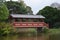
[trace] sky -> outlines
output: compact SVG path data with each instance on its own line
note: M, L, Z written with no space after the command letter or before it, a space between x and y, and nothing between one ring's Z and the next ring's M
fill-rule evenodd
M45 6L49 6L53 3L60 3L60 0L23 0L26 4L27 5L31 7L33 12L33 14L35 14L40 10L44 8ZM13 0L16 1L18 0Z

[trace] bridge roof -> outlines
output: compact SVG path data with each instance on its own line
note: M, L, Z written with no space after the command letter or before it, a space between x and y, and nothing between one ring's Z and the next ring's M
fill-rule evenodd
M28 15L16 14L9 14L14 18L46 18L44 16L40 15Z

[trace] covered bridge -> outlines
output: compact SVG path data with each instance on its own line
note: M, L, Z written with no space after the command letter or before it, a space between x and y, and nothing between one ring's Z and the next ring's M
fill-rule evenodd
M41 15L27 15L15 14L10 14L12 20L13 26L13 27L18 28L31 28L44 27L48 27L48 23L47 25L44 21L45 17Z

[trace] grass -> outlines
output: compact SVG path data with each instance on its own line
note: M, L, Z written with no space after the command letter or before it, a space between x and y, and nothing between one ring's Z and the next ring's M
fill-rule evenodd
M18 31L18 34L20 34L23 35L24 34L24 35L31 35L31 34L34 34L35 35L37 31L36 28L26 28L26 29L22 30L19 29L20 31ZM53 28L53 29L44 29L44 31L42 32L42 35L44 33L44 34L51 34L51 35L60 34L60 28ZM26 30L26 29L28 29ZM22 28L21 28L22 29ZM21 32L20 32L21 31ZM40 34L40 33L39 33Z
M49 29L49 33L52 34L60 34L60 28L56 29Z

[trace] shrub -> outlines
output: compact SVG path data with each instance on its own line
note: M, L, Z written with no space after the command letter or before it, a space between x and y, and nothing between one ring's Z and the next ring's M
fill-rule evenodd
M11 33L13 29L11 24L9 23L1 22L0 25L0 35L7 35Z
M44 27L43 29L43 33L46 33L50 30L48 28Z

